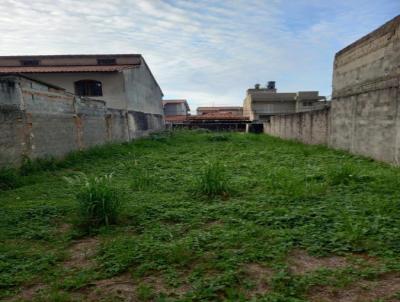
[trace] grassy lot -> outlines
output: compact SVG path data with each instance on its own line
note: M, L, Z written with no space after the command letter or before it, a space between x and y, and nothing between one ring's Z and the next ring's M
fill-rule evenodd
M9 171L4 177L0 196L0 300L33 301L355 301L400 301L400 170L378 162L317 146L308 146L261 135L238 134L216 134L194 131L157 135L128 144L108 146L70 155L65 161L27 163L17 176ZM86 229L79 226L77 187L68 183L64 177L73 177L81 172L92 178L112 173L112 186L116 189L123 208L116 224L105 227ZM219 165L220 177L226 182L222 195L202 194L199 183L212 164Z

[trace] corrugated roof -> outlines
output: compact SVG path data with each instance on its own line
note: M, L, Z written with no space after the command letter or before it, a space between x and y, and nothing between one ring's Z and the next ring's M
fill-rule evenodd
M80 66L18 66L8 67L4 66L0 67L0 73L53 73L76 72L112 72L121 71L125 69L134 68L140 65L112 65L108 66L104 65L82 65Z

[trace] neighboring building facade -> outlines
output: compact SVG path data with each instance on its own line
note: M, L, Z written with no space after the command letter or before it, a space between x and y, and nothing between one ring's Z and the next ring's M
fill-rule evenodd
M125 142L164 128L162 99L163 94L141 55L78 55L76 56L54 56L0 57L0 166L9 165L19 165L24 158L62 157L75 150L81 150L109 142Z
M173 122L180 122L186 120L187 118L190 114L190 108L187 101L188 100L182 99L178 100L164 100L163 102L165 121L170 123Z
M289 93L278 93L275 86L275 82L269 82L266 88L262 88L256 83L255 88L247 90L247 94L244 100L243 111L243 115L248 117L253 121L257 120L262 121L268 120L272 116L312 110L319 106L320 100L325 98L319 95L318 91L304 91Z
M196 111L197 111L197 115L215 114L220 115L242 116L243 116L243 107L237 106L220 106L216 107L212 106L214 107L198 107Z
M157 115L162 120L163 112L162 99L163 93L142 56L135 54L126 54L122 55L61 55L39 56L0 56L0 74L21 74L36 80L63 88L67 91L76 95L106 101L108 108L130 110Z

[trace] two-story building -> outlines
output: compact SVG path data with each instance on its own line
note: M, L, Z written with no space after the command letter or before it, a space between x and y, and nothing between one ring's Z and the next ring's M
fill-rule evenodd
M190 108L188 103L187 100L183 99L176 99L174 100L165 100L163 101L165 122L166 121L167 123L180 122L185 121L190 114Z
M261 87L257 83L254 88L248 89L243 104L243 115L248 117L253 121L263 121L268 120L271 115L278 115L287 114L312 110L319 106L321 100L325 100L324 96L320 96L318 91L281 92L277 92L274 81L270 81L266 87Z
M161 124L163 123L163 106L162 101L163 93L160 87L142 56L138 54L108 54L106 55L58 55L24 56L0 56L0 74L21 74L32 79L60 87L73 94L105 101L108 108L121 109L150 115Z

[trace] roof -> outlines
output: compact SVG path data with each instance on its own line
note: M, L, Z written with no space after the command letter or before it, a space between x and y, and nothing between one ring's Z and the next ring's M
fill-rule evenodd
M187 120L188 116L184 115L172 115L168 116L164 116L165 121L168 122L182 122Z
M138 67L140 65L110 65L106 66L100 65L81 65L79 66L8 66L6 67L0 66L0 73L58 73L81 72L112 72L121 71L126 69Z
M216 113L214 114L209 114L190 116L189 115L188 120L230 120L234 121L249 120L249 118L244 116L241 116L233 115L229 113L222 113L218 114Z
M197 111L206 110L241 110L244 108L240 106L215 106L213 107L199 107L198 106Z

